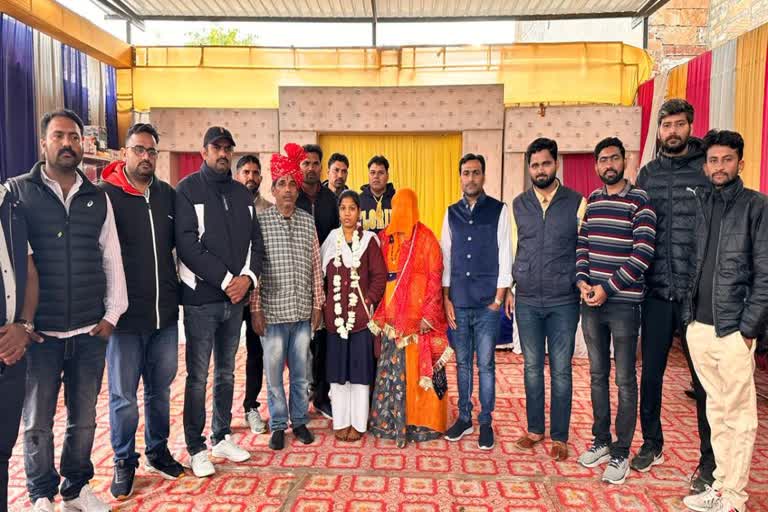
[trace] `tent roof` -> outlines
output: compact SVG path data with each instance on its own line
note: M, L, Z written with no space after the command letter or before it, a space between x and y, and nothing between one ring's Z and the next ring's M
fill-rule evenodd
M254 21L312 21L377 23L375 22L524 20L623 17L643 18L653 13L669 0L96 0L119 16L135 22L147 20Z

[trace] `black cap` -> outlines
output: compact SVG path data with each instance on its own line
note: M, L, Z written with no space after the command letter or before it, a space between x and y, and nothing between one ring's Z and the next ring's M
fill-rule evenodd
M236 146L235 142L230 132L225 128L217 126L212 126L205 133L203 146L206 146L215 142L221 139L227 140L233 147Z

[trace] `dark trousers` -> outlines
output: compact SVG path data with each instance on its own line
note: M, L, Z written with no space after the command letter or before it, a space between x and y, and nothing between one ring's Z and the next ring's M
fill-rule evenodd
M25 357L12 366L6 367L0 379L0 393L4 397L0 402L0 446L0 512L7 512L9 476L8 472L9 462L18 434L22 411L25 389L27 361Z
M65 501L77 498L81 489L95 476L91 457L96 427L96 407L104 372L107 340L83 334L67 338L56 338L45 336L43 343L32 343L27 350L27 381L23 414L25 426L24 437L24 453L28 492L32 502L40 498L54 499L61 482L60 492ZM54 463L54 420L58 399L63 384L67 416L60 462L60 473L56 471Z
M327 331L324 329L316 331L310 343L310 349L312 358L311 367L312 378L310 384L310 396L312 403L318 406L330 403L329 394L330 386L327 381L325 368L326 366L327 341Z
M636 370L636 353L640 320L640 305L625 303L607 303L599 307L582 306L582 327L590 363L591 385L591 395L593 411L593 433L595 444L610 445L611 456L627 458L636 427L638 394ZM611 345L613 341L616 385L618 389L618 405L615 422L616 442L612 442L611 431L610 382L611 360Z
M245 394L243 405L245 413L252 409L258 409L260 405L257 399L262 389L263 377L263 349L260 338L252 328L250 309L247 305L244 309L243 319L246 326L246 346L247 350L246 371Z
M642 357L642 371L640 387L640 415L644 446L658 452L662 451L664 442L661 424L661 411L663 379L673 338L676 331L681 334L683 351L691 374L696 398L697 421L700 440L700 464L702 472L710 476L716 466L710 438L710 428L706 416L706 394L697 376L692 364L685 336L685 328L682 324L681 314L682 304L672 301L667 301L647 296L643 304L641 341Z

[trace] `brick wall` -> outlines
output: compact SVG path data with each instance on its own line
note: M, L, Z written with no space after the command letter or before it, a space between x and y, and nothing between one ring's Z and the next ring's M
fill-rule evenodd
M717 46L728 40L734 39L742 34L768 22L768 0L710 0L709 27L709 40L712 47Z
M654 60L655 72L666 70L685 62L709 49L709 29L708 25L710 0L671 0L661 9L652 15L649 19L648 49Z

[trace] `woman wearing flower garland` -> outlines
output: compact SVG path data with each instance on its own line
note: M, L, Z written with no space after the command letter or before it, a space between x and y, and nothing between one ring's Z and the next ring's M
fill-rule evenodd
M381 299L384 293L387 277L385 262L375 234L359 229L360 205L359 194L348 189L339 196L339 213L341 227L330 232L321 249L322 266L326 279L326 301L324 309L324 318L328 334L326 360L326 374L331 386L330 392L333 416L333 428L337 439L344 441L358 441L367 430L370 397L369 383L373 381L375 371L372 336L367 326L374 307Z
M370 324L371 332L382 335L382 352L379 358L369 429L375 436L395 440L398 447L404 447L408 441L425 441L442 437L446 427L447 415L445 364L454 354L447 341L447 323L443 309L442 290L442 255L439 243L431 230L419 221L417 196L412 189L401 189L393 196L391 223L379 236L388 271L385 297L379 305Z

